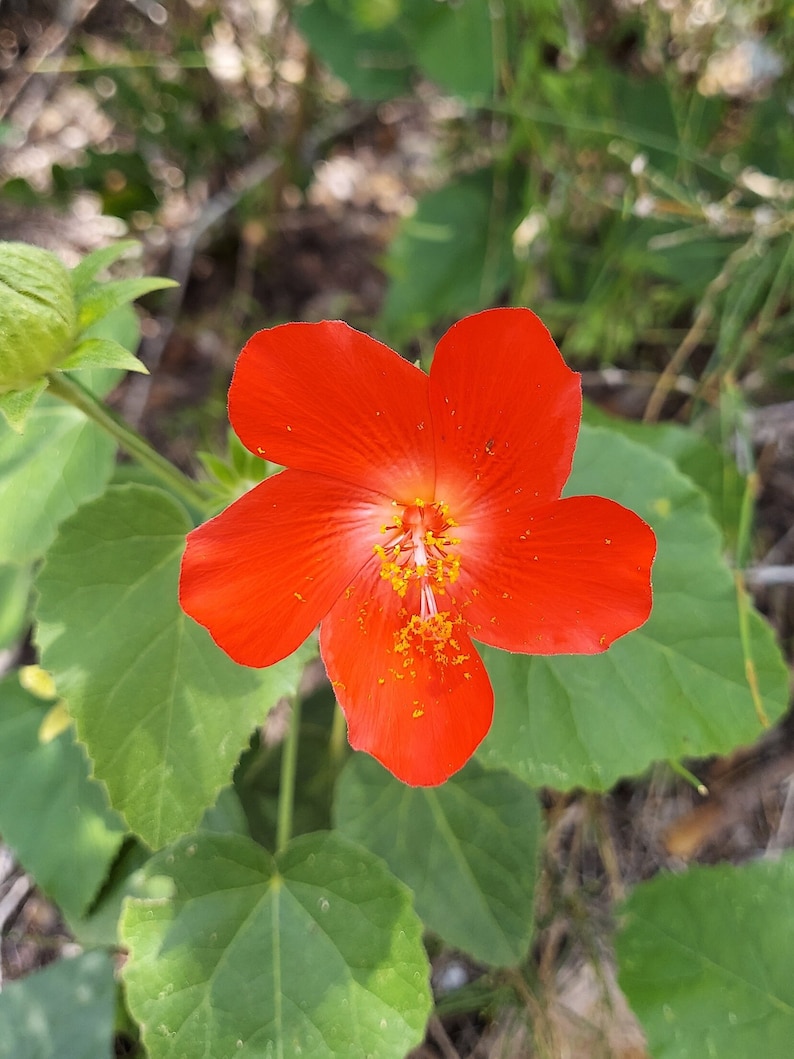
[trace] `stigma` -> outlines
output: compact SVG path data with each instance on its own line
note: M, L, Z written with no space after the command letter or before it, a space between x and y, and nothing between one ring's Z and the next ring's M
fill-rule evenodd
M447 596L449 587L457 580L460 572L460 558L456 550L461 540L453 534L457 524L451 516L447 504L438 502L429 503L418 498L411 503L396 504L399 510L393 517L391 524L381 526L384 542L374 545L374 551L381 563L380 577L389 582L400 598L405 598L409 588L419 590L419 618L424 621L432 618L449 606L438 607L438 596Z

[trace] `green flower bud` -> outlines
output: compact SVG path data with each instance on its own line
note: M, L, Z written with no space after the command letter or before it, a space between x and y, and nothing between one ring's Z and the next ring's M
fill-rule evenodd
M29 387L39 378L54 368L70 354L73 345L76 317L70 274L60 259L50 252L24 243L0 242L0 394Z

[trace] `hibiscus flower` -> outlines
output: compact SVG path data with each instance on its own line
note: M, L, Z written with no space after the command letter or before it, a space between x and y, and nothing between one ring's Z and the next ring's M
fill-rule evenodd
M637 515L608 499L592 496L559 498L571 468L581 415L581 378L567 367L543 323L528 309L495 309L471 316L454 325L438 343L429 376L377 341L341 322L292 323L257 332L246 345L237 362L229 393L229 420L250 451L289 468L259 484L216 517L189 533L181 571L180 604L236 662L253 667L269 666L293 652L320 622L320 652L347 723L350 744L373 755L398 778L411 785L436 785L462 767L490 729L494 704L493 687L473 640L512 652L596 654L647 620L651 607L650 569L655 552L654 533Z

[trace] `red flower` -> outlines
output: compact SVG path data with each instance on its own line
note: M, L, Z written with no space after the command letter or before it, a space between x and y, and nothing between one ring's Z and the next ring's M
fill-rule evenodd
M253 452L290 468L258 485L212 520L190 533L181 571L180 603L237 663L265 667L292 653L321 621L320 651L347 722L350 745L367 751L407 784L438 785L463 765L490 729L494 691L472 639L513 652L596 654L647 619L651 608L650 568L655 552L655 535L636 514L602 497L559 498L571 467L581 414L580 377L566 366L544 325L527 309L496 309L465 318L449 330L437 346L429 377L372 338L339 322L287 324L256 333L239 356L229 394L229 417L242 442Z

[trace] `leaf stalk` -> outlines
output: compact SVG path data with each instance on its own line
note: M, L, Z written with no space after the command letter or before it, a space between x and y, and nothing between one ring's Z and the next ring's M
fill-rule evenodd
M140 435L111 412L104 403L80 383L61 372L54 372L47 376L49 392L80 410L83 414L113 438L120 447L154 475L170 490L191 507L206 512L211 502L207 493L195 482L182 473L168 460L162 456Z
M280 853L286 848L292 836L293 816L297 762L302 701L296 694L291 701L291 712L289 728L283 749L278 800L278 811L276 835L276 852Z

